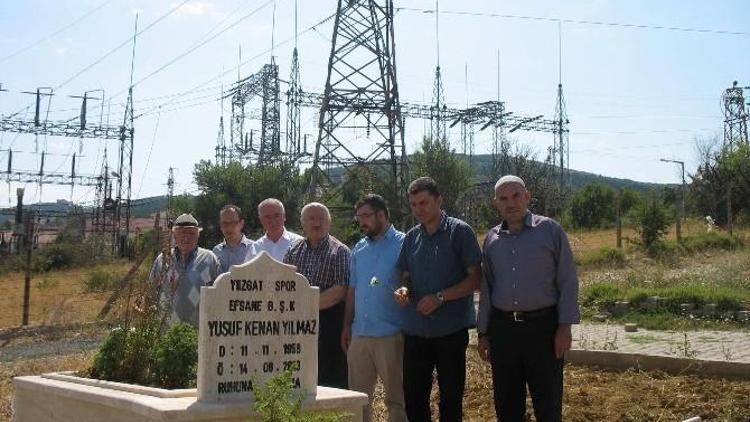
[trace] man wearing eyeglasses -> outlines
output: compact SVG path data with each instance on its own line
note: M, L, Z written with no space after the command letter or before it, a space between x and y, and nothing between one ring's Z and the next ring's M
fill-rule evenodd
M372 398L378 376L382 380L389 422L405 422L407 418L405 411L403 388L403 338L401 330L405 310L395 303L392 292L400 287L400 272L395 268L405 234L395 229L390 220L388 206L380 195L369 194L355 204L357 222L365 237L356 244L352 252L350 281L345 302L344 327L341 336L341 347L347 354L349 388L369 395L371 401L365 410L363 421L372 421Z
M221 231L224 236L224 241L213 248L213 252L217 257L221 264L221 272L228 272L231 265L239 265L251 259L255 254L255 243L244 235L243 231L245 222L241 210L238 206L229 204L223 207L220 211L220 227Z

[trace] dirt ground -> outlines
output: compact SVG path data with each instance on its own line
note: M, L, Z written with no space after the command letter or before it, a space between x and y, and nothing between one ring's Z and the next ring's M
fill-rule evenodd
M657 372L627 372L621 373L593 368L568 366L565 373L564 421L680 421L693 416L700 416L706 420L733 421L750 421L750 381L731 381L690 376L671 376ZM10 420L13 390L12 377L55 371L83 369L93 356L93 349L66 355L17 359L11 362L0 362L0 421ZM488 366L479 360L474 347L470 347L468 353L467 384L464 405L464 421L481 421L494 420L491 378ZM375 396L374 413L377 421L387 421L382 391L379 386ZM437 392L433 390L433 416L437 417ZM529 420L531 412L529 403Z

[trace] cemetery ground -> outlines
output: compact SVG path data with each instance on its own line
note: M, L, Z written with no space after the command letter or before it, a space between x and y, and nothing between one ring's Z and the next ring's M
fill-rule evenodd
M565 371L566 386L563 412L565 421L628 421L683 420L696 415L702 416L705 420L746 421L750 416L750 381L731 381L720 379L691 376L670 376L660 372L617 372L594 368L568 365ZM46 372L84 369L91 359L95 350L82 344L80 349L68 348L67 353L33 358L18 358L10 362L0 361L0 420L10 420L13 389L11 381L14 376L37 374ZM467 350L467 385L464 405L465 421L485 421L494 418L491 376L489 366L478 359L475 344ZM38 344L55 339L85 338L97 331L87 328L77 327L53 334L48 333L30 333ZM386 420L382 388L377 386L374 413L377 421ZM437 393L433 388L433 412L437 412Z
M750 343L750 324L718 314L714 317L692 317L674 310L674 305L688 300L699 304L717 303L720 310L750 310L750 232L743 231L744 247L705 234L705 226L693 222L682 229L691 238L690 248L677 250L673 247L658 257L647 256L631 244L636 234L629 230L624 231L624 254L614 248L614 230L577 233L571 231L570 237L579 267L582 310L587 323L599 318L615 300L644 303L648 297L659 296L665 298L667 305L660 308L634 307L631 312L617 317L605 315L610 326L621 328L625 322L636 322L643 328L681 333L707 329L731 332L735 336L745 336ZM20 328L23 297L23 273L0 273L0 421L9 418L13 391L11 377L56 371L84 369L90 361L99 343L109 328L106 324L92 322L112 291L114 284L131 266L126 262L33 274L31 289L30 328ZM679 420L698 415L710 420L750 420L750 381L731 381L715 378L691 376L673 376L660 372L618 372L588 367L567 365L564 420ZM467 388L465 406L466 420L489 420L493 415L489 367L477 359L475 345L468 350ZM633 342L654 343L652 334L634 333ZM375 412L382 417L384 413L381 390L377 396ZM728 351L725 360L732 360L743 353ZM140 270L142 276L148 269L148 260ZM583 342L595 343L582 338L575 338L579 345ZM674 230L668 237L674 239Z

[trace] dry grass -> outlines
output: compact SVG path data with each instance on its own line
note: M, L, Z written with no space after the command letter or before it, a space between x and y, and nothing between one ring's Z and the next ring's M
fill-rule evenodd
M92 353L79 353L73 355L26 360L17 361L12 363L0 363L0 421L9 421L12 415L11 411L12 397L13 393L12 378L17 376L30 375L36 375L49 372L60 371L78 370L87 367L93 355Z
M31 284L29 321L30 325L53 325L92 321L108 298L110 293L87 293L84 288L84 284L91 269L86 268L75 269L32 274ZM10 273L0 278L0 328L17 327L21 325L23 308L24 273ZM104 266L107 270L121 274L129 269L130 263L118 263Z
M703 378L692 376L672 376L659 372L627 372L621 373L592 368L567 366L565 372L565 392L562 418L567 421L676 421L699 415L706 420L747 421L750 417L750 380L745 382ZM476 349L472 345L467 352L467 382L464 400L464 421L487 421L495 418L492 396L492 384L489 366L477 358ZM387 421L381 386L376 391L374 414L378 421ZM432 397L433 418L438 415L438 394L434 386ZM530 399L527 404L527 419L531 419L532 410Z
M682 420L698 415L707 420L746 421L750 418L750 382L731 381L685 376L672 377L659 372L653 373L631 372L620 373L590 368L568 366L565 372L566 382L564 406L564 421L625 421ZM68 356L19 361L11 364L0 364L0 420L9 420L11 415L12 387L12 377L55 371L82 369L87 366L91 358L91 353L81 353ZM464 402L464 419L468 421L485 421L494 419L491 376L488 366L477 359L475 349L471 346L468 352L467 384ZM382 388L377 388L374 413L377 421L387 420L383 400ZM433 415L437 416L437 392L433 391ZM529 402L528 413L530 418L531 410Z
M750 416L750 381L731 381L690 376L671 376L658 372L616 372L591 368L568 366L565 371L564 421L625 421L682 420L699 415L706 420L747 421ZM0 363L0 421L10 420L13 390L12 377L24 375L36 375L47 372L83 369L89 365L94 352L80 352L64 356L19 360L9 363ZM491 373L488 365L478 359L475 347L470 345L467 355L467 382L464 403L464 419L468 421L481 421L494 420ZM386 420L382 388L378 386L375 399L374 414L378 421ZM433 415L437 417L437 392L434 388L432 403ZM527 406L529 418L531 414L530 401Z

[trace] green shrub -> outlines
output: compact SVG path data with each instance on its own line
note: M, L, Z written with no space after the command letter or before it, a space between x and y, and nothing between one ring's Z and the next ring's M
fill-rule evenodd
M53 270L64 269L72 267L74 265L76 258L76 249L70 245L64 244L52 244L40 248L34 256L35 260L35 270L41 272L47 272Z
M148 328L143 326L128 328L118 327L112 330L96 354L91 367L84 375L94 378L174 389L194 387L196 380L198 337L197 329L189 325L180 323L161 333L153 327Z
M188 324L180 323L171 328L165 335L160 338L151 352L151 370L153 382L165 388L185 388L194 385L196 381L198 356L198 333L197 329Z
M88 273L87 277L84 281L84 290L87 292L103 292L111 289L117 281L117 276L103 267L96 267Z
M726 235L716 231L712 231L700 235L685 237L683 240L682 245L685 250L689 252L693 252L711 249L733 250L743 246L743 241L740 237Z
M119 327L115 327L109 334L94 357L92 366L85 375L93 378L109 380L124 380L126 377L121 373L126 369L123 364L127 353L129 334L129 330Z
M581 289L580 296L581 306L588 307L594 306L598 309L602 309L613 305L617 301L622 300L623 292L618 286L608 283L599 283L587 286Z
M636 230L639 234L641 238L641 244L646 251L650 251L652 245L662 240L668 229L670 224L670 217L661 201L654 195L651 199L643 204L635 210L634 215L637 226Z
M622 249L610 247L603 247L596 250L584 254L579 258L576 259L578 265L585 266L602 266L606 265L620 267L624 266L626 262L626 257L625 253Z

